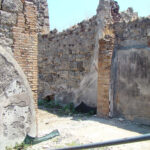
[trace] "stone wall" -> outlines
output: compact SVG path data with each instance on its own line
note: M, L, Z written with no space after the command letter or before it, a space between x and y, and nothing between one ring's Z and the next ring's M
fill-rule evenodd
M38 56L37 50L38 38L37 40L38 33L44 34L49 32L49 23L48 10L47 1L45 0L35 0L31 1L25 0L2 0L4 1L0 1L0 45L14 57L23 69L27 77L33 92L36 105L37 105L37 91L38 77L37 72L38 74L37 61L37 54Z
M117 24L117 22L126 22L132 21L138 18L138 14L134 12L132 8L129 8L125 11L120 13L119 11L119 7L118 3L112 0L107 1L103 0L101 0L97 11L98 27L98 32L99 36L96 39L96 40L98 44L97 48L98 50L98 89L97 108L97 112L99 116L112 116L113 108L113 104L111 100L112 96L111 98L112 86L113 86L112 82L114 82L113 77L111 77L111 71L112 59L116 42L115 35L118 31L118 29L113 27L114 24ZM122 30L124 29L123 27Z
M69 102L77 100L76 96L79 96L80 93L76 94L79 87L84 76L87 75L90 70L91 63L91 59L94 54L95 41L96 21L96 16L95 16L89 20L84 21L59 34L56 30L52 31L47 35L39 36L39 56L38 60L39 70L39 98L43 98L49 95L55 95L55 99L61 101L65 102ZM96 105L96 99L94 103L93 105Z
M97 15L88 21L85 21L61 33L57 33L57 30L51 31L50 34L39 36L39 93L39 97L42 98L49 96L64 103L73 102L77 105L82 101L88 105L93 107L97 107L97 112L99 116L115 116L124 117L130 120L133 120L141 122L145 124L150 124L149 118L150 116L149 108L150 104L148 90L149 92L149 79L148 75L149 71L149 59L150 35L149 18L138 18L138 14L134 12L132 8L128 8L126 12L119 13L119 7L116 1L110 0L101 0L97 11Z
M127 22L118 23L114 24L115 36L115 51L113 63L113 75L114 85L113 89L114 93L114 116L121 116L126 118L130 120L134 120L140 122L144 124L150 124L150 97L149 92L150 88L149 83L150 79L149 79L150 49L150 19L146 18L140 18L133 21Z
M150 90L149 83L149 63L150 55L149 50L150 44L150 28L150 22L149 18L138 18L138 15L130 8L125 12L119 14L119 8L117 4L112 0L108 1L102 0L99 9L101 15L106 17L104 18L106 19L100 18L100 23L98 28L100 28L99 33L102 35L97 39L99 42L98 50L99 48L98 73L98 101L97 108L99 116L113 116L122 117L127 119L145 124L150 124L150 114L149 107L150 109L149 90ZM109 21L112 17L113 22ZM105 23L105 25L103 26L100 25Z
M44 34L49 33L50 28L49 25L49 18L48 7L47 0L33 0L35 5L37 6L38 16L38 33Z
M11 53L12 53L13 49L13 38L12 27L16 25L17 21L17 14L23 12L23 2L24 0L20 1L22 0L0 0L0 45L2 45L5 49ZM37 6L38 25L38 32L41 33L48 33L49 31L49 23L48 10L47 1L45 0L34 0L34 5Z
M23 7L23 3L19 0L14 3L15 2L11 1L5 0L6 1L1 1L0 10L0 45L2 45L8 52L13 53L12 46L13 48L13 38L12 27L16 25L17 21L17 13L22 11Z
M43 24L39 25L40 19L38 20L40 17L35 2L30 1L26 0L4 0L0 2L0 45L3 47L1 51L0 58L1 67L4 68L0 72L1 79L0 84L0 117L0 139L3 141L0 141L0 149L5 149L5 146L13 146L17 143L21 143L24 139L27 134L33 136L37 136L36 116L35 111L37 107L37 98L38 76L37 57L38 53L37 49L38 41L38 32L40 31L39 26L45 28ZM32 93L30 92L32 88ZM26 77L28 80L27 82Z

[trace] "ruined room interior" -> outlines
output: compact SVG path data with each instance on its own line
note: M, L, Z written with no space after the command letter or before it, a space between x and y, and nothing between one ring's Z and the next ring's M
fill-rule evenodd
M31 150L35 150L42 149L46 150L79 145L134 136L145 134L150 132L150 73L150 17L139 17L137 13L130 7L124 12L119 12L119 4L113 0L99 0L99 4L96 11L96 15L73 26L61 32L50 29L48 4L46 0L0 0L0 63L1 67L0 74L0 150L4 150L22 143L27 136L37 138L38 144L28 146L26 149ZM150 148L150 141L146 142L128 145L110 147L105 147L106 150L128 150L126 149L147 150ZM55 138L42 142L39 137L42 137L55 130L57 129L59 133ZM86 134L90 134L87 139Z

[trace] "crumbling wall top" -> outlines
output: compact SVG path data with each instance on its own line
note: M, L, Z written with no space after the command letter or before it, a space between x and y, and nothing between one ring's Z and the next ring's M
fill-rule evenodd
M33 0L36 6L37 6L38 16L38 25L39 33L44 34L50 33L49 32L50 28L49 21L49 16L48 7L47 0Z
M64 36L72 34L76 34L76 35L80 33L80 32L84 32L87 31L88 33L88 30L91 30L91 26L96 26L97 24L96 19L96 15L91 18L87 20L83 20L83 21L67 29L62 31L63 32L58 32L57 29L55 29L51 31L50 32L48 36L49 38L58 37Z

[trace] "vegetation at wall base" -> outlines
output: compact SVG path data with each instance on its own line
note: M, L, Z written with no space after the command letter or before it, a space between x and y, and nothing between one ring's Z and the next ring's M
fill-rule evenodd
M75 107L73 103L70 103L63 105L53 100L49 101L45 100L40 99L42 100L38 100L38 107L44 109L42 108L46 108L46 110L53 113L54 112L61 116L67 115L68 116L78 115L83 116L81 115L88 116L94 115L94 112L92 111L87 112L89 113L82 113L75 110Z
M27 150L28 147L32 145L25 144L24 142L20 144L16 144L14 148L8 147L6 147L6 150Z

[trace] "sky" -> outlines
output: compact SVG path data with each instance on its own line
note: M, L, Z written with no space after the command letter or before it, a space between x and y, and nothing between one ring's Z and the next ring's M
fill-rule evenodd
M96 14L96 10L99 2L99 0L47 0L48 2L49 9L50 23L50 30L56 29L60 32L82 21L82 20L90 18ZM140 16L146 16L150 15L150 0L116 0L119 4L121 12L122 11L126 10L128 7L132 7L136 13L137 11L139 15Z

